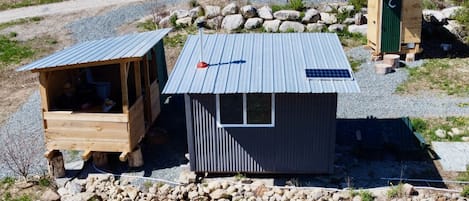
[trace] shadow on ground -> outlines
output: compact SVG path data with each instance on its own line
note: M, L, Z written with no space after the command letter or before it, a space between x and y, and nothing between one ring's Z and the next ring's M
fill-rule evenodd
M439 24L435 24L429 23L424 21L422 27L422 45L423 51L420 57L425 58L465 58L469 57L469 46L465 44L461 41L462 39L458 38L446 28ZM447 44L446 46L449 48L445 52L442 44Z

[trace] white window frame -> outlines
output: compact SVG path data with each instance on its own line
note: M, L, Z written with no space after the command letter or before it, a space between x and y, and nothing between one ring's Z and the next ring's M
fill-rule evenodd
M251 124L247 123L247 94L243 92L243 123L241 124L223 124L221 123L220 110L220 94L216 94L216 119L217 127L221 128L226 127L275 127L275 93L271 93L271 123L269 124Z

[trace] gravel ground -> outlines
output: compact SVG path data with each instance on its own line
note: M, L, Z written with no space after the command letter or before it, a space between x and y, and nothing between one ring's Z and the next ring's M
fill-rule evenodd
M399 68L395 72L385 75L378 75L374 73L374 63L369 61L370 53L362 47L358 47L347 51L347 56L360 60L366 60L355 75L362 93L354 94L339 94L337 113L338 118L365 118L368 116L373 116L379 118L397 118L405 116L416 117L433 117L456 116L469 116L469 107L462 108L457 105L460 103L465 103L469 102L469 97L452 97L444 95L425 92L415 96L407 96L394 94L395 90L399 84L406 80L408 76L407 70L403 68ZM408 65L415 67L420 65L423 61L421 60Z

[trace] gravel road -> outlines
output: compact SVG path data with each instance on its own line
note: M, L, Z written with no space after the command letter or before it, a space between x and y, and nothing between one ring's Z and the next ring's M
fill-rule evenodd
M355 94L340 94L339 98L337 114L339 118L364 118L371 115L380 118L387 118L407 116L413 116L436 117L440 116L469 115L469 108L461 108L456 105L462 102L469 102L469 98L462 98L448 97L443 95L429 94L424 94L416 96L401 96L393 94L394 90L400 83L406 79L408 75L406 69L399 69L394 73L383 76L374 74L372 63L368 61L361 66L361 70L355 74L361 89L363 93ZM116 9L99 16L79 20L68 25L72 32L75 40L79 42L84 41L98 39L116 35L115 28L125 23L133 21L150 13L147 4L141 3L135 3L130 5ZM5 123L0 129L0 135L4 136L8 133L15 133L22 137L31 137L27 135L36 135L37 138L43 140L40 110L40 103L39 92L34 92L25 104L14 114ZM151 175L155 176L162 175L172 175L164 178L171 180L176 180L177 174L171 174L167 172L174 173L181 170L178 167L155 170ZM355 48L348 51L349 56L359 59L364 59L369 57L369 53L362 48ZM41 153L37 157L39 161L35 172L40 173L46 166L46 162ZM0 167L0 177L11 174L4 167ZM173 1L160 1L161 3L176 2L183 2L179 0ZM264 0L258 0L250 2L267 2ZM43 141L39 142L43 147ZM269 3L275 1L266 1Z

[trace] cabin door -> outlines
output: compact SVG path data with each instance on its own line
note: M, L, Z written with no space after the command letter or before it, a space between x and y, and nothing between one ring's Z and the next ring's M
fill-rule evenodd
M386 53L395 52L400 52L401 24L401 10L402 0L382 0L383 2L382 8L381 31L382 32L381 37L381 52L388 52Z

